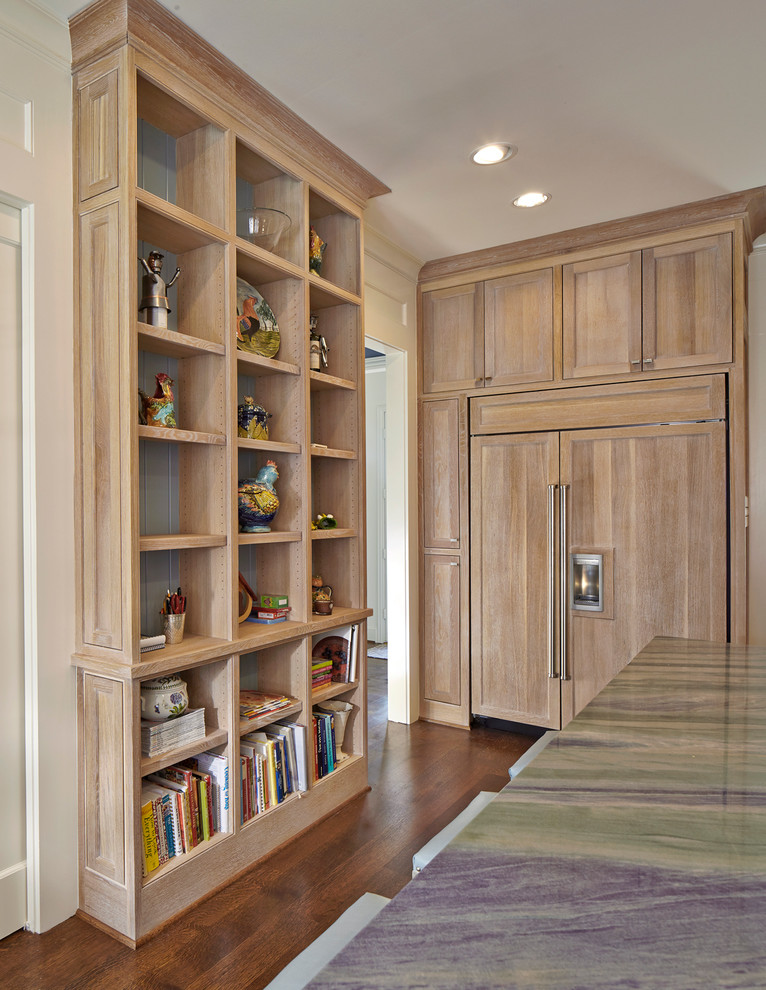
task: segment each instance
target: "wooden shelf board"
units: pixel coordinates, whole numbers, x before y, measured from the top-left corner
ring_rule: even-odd
[[[237,262],[237,274],[257,288],[258,284],[262,285],[289,278],[305,279],[305,271],[295,264],[256,245],[238,236],[236,240]]]
[[[237,349],[237,367],[240,374],[251,376],[270,374],[300,375],[300,369],[298,365],[277,360],[273,358],[267,358]]]
[[[247,733],[257,731],[265,726],[267,726],[278,720],[280,721],[288,716],[301,713],[303,707],[301,703],[297,701],[294,705],[289,706],[282,709],[277,712],[252,720],[240,719],[239,726],[239,730],[240,736]]]
[[[228,236],[225,231],[185,210],[141,188],[136,188],[137,213],[138,217],[138,238],[177,254],[181,254],[215,243],[224,244],[228,242]]]
[[[356,451],[330,448],[320,444],[311,444],[311,456],[341,459],[356,460],[357,456]]]
[[[138,321],[137,328],[139,348],[152,353],[179,358],[204,356],[211,355],[221,356],[225,355],[225,348],[224,344],[192,336],[184,333],[151,326]]]
[[[300,542],[302,538],[301,532],[297,531],[275,531],[268,533],[238,533],[238,545],[278,543],[291,542]]]
[[[144,439],[155,442],[186,443],[193,443],[209,445],[226,446],[226,439],[224,435],[185,430],[176,428],[165,428],[138,424],[138,437]]]
[[[321,778],[314,779],[312,788],[321,787],[327,781],[331,780],[338,772],[342,772],[363,757],[357,754],[348,754],[346,759],[336,765],[333,771]]]
[[[227,538],[225,534],[161,534],[157,535],[147,535],[139,537],[139,552],[145,552],[172,550],[222,547],[227,545]]]
[[[233,832],[229,831],[225,833],[217,833],[209,840],[201,842],[194,848],[180,856],[175,857],[146,877],[142,878],[142,887],[146,887],[184,865],[218,844],[233,836]]]
[[[342,694],[350,692],[358,687],[360,681],[356,680],[349,682],[334,682],[331,684],[312,692],[311,701],[312,705],[334,698]]]
[[[265,625],[246,621],[239,624],[235,641],[231,644],[234,648],[231,652],[244,653],[254,652],[272,644],[302,638],[307,630],[306,623],[288,618],[287,622]]]
[[[176,748],[151,757],[142,757],[141,764],[141,777],[145,776],[196,754],[227,743],[228,739],[228,732],[223,729],[207,729],[205,736],[188,743],[182,747]]]
[[[258,440],[242,438],[237,438],[237,445],[239,449],[281,452],[300,454],[302,449],[300,443],[265,440]]]
[[[348,528],[338,528],[329,530],[312,530],[311,535],[311,540],[337,539],[341,539],[353,537],[357,535],[357,530]]]
[[[312,613],[309,619],[310,633],[315,634],[331,630],[340,626],[359,622],[373,614],[372,608],[357,609],[335,604],[332,615],[317,615]]]
[[[348,291],[325,280],[314,272],[310,272],[309,277],[311,308],[315,310],[337,306],[346,303],[361,306],[361,296]]]
[[[355,391],[357,387],[353,381],[330,375],[322,372],[309,371],[310,383],[310,387],[312,391],[317,391],[333,389],[343,389]]]

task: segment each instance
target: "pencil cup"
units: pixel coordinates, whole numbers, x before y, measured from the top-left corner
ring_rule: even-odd
[[[185,612],[178,614],[167,614],[163,615],[163,631],[166,641],[166,645],[178,644],[182,642],[184,632]]]

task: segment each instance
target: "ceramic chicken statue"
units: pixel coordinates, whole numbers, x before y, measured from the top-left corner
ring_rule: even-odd
[[[271,531],[270,524],[276,516],[280,502],[273,485],[279,476],[276,464],[270,459],[258,472],[255,478],[240,480],[238,488],[238,510],[240,530],[245,533],[263,533]]]
[[[166,373],[160,372],[155,376],[157,385],[154,395],[150,396],[139,390],[143,406],[144,416],[146,425],[168,428],[177,428],[174,407],[174,397],[172,389],[174,382]]]

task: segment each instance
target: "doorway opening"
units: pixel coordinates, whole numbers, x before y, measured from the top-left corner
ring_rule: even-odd
[[[405,397],[406,393],[406,356],[405,351],[367,336],[365,340],[365,400],[367,479],[367,569],[368,605],[375,613],[368,621],[368,636],[374,643],[373,663],[378,687],[388,695],[388,720],[407,722],[410,709],[407,588],[407,446]],[[383,661],[385,670],[378,670]]]

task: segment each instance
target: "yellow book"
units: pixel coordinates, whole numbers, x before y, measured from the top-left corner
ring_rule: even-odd
[[[141,817],[143,844],[143,864],[145,877],[159,867],[159,855],[155,825],[155,820],[152,802],[148,801],[141,807]]]

